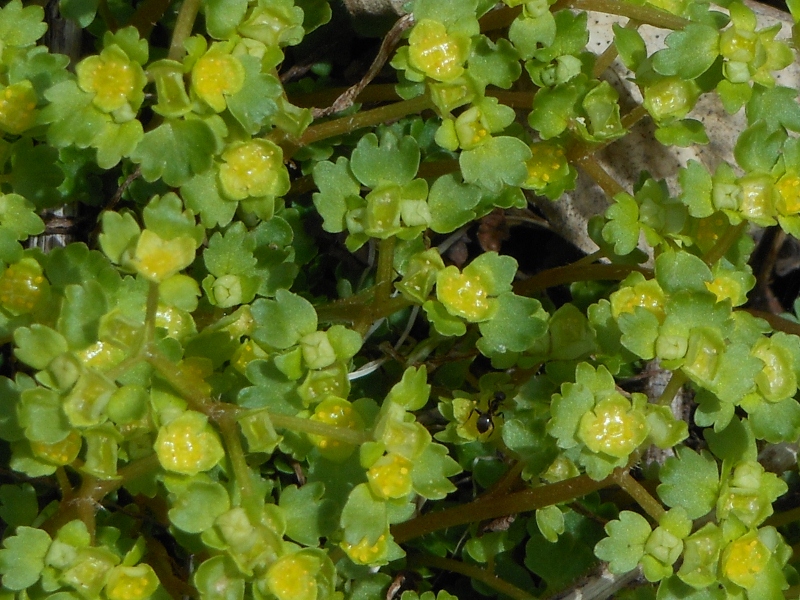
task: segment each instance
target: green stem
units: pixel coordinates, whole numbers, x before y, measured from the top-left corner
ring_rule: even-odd
[[[227,450],[227,455],[231,463],[233,471],[243,499],[248,500],[255,498],[250,473],[250,469],[247,464],[244,451],[242,447],[236,420],[230,413],[224,413],[216,420]]]
[[[328,438],[354,445],[359,445],[372,440],[372,436],[367,432],[332,425],[310,419],[270,412],[269,415],[273,425],[278,428],[283,428]]]
[[[394,257],[394,251],[396,240],[395,236],[392,236],[379,242],[378,253],[378,260],[376,278],[376,302],[381,303],[387,302],[390,298],[392,288],[391,284],[395,277],[395,273],[393,265]]]
[[[220,409],[214,406],[212,400],[198,384],[195,378],[186,375],[180,367],[163,355],[152,343],[144,347],[143,356],[171,386],[187,400],[191,409],[206,414],[214,413]]]
[[[743,309],[755,317],[760,318],[768,322],[771,327],[775,330],[795,335],[800,336],[800,324],[794,322],[777,315],[763,311],[752,309]]]
[[[110,10],[108,4],[107,0],[100,0],[97,8],[98,12],[106,26],[109,31],[114,32],[118,29],[118,24],[116,20]]]
[[[168,55],[168,59],[180,61],[185,53],[184,42],[191,35],[195,20],[197,16],[201,2],[201,0],[184,0],[179,11],[173,32]]]
[[[651,26],[669,29],[683,29],[690,21],[656,8],[629,3],[621,0],[560,0],[550,7],[551,12],[567,9],[582,10],[606,13],[630,18]],[[517,6],[513,8],[505,8],[489,12],[479,20],[481,31],[484,33],[509,26],[522,11],[522,6]]]
[[[334,323],[361,323],[369,321],[371,323],[381,318],[387,317],[398,311],[413,305],[411,301],[402,296],[394,296],[383,302],[375,301],[371,303],[367,301],[355,302],[348,302],[349,298],[341,301],[322,305],[316,308],[319,321]],[[377,295],[376,285],[370,288],[373,294]]]
[[[635,4],[622,0],[560,0],[551,7],[552,12],[567,8],[616,15],[635,20],[643,24],[666,29],[679,30],[684,28],[691,21],[656,8]]]
[[[634,271],[640,272],[648,278],[653,278],[653,270],[637,265],[600,264],[583,265],[575,264],[555,268],[540,272],[526,280],[517,282],[514,286],[514,292],[519,295],[530,296],[550,287],[572,283],[578,281],[586,281],[607,280],[611,281],[622,280]]]
[[[658,523],[666,511],[660,503],[637,481],[633,478],[627,470],[618,470],[611,476],[617,484],[637,502],[654,521]]]
[[[567,480],[513,493],[503,497],[492,496],[485,498],[479,498],[472,502],[443,510],[425,514],[410,521],[393,526],[391,530],[396,543],[401,543],[442,529],[534,510],[561,503],[569,502],[598,490],[612,485],[616,482],[612,476],[600,481],[595,481],[584,475]]]
[[[93,535],[95,524],[95,513],[100,503],[105,496],[132,481],[159,468],[160,464],[156,455],[152,454],[144,458],[138,459],[133,461],[118,471],[117,477],[113,479],[101,480],[84,473],[80,487],[70,498],[62,500],[57,512],[48,519],[42,526],[48,533],[53,534],[64,525],[72,520],[79,519],[85,523],[89,532]]]
[[[138,353],[136,353],[124,359],[124,360],[108,371],[103,374],[112,381],[116,381],[120,377],[129,372],[133,368],[139,364],[145,359]]]
[[[321,140],[340,135],[346,134],[365,127],[375,126],[382,123],[399,119],[410,114],[418,113],[433,106],[427,95],[423,95],[412,99],[394,103],[367,111],[364,111],[308,127],[299,140],[291,141],[283,134],[268,136],[273,142],[294,147],[285,148],[284,155],[285,161],[300,148]]]
[[[735,226],[729,226],[723,235],[718,239],[716,243],[703,257],[704,262],[710,266],[712,266],[721,259],[739,238],[745,230],[747,226],[747,222],[743,221]]]
[[[686,382],[688,378],[682,371],[674,371],[667,385],[658,399],[656,403],[663,406],[669,406],[680,389]]]
[[[599,186],[611,201],[617,194],[625,192],[624,188],[604,169],[592,154],[575,157],[570,157],[574,163],[581,167]]]
[[[139,33],[139,36],[143,39],[148,39],[154,26],[164,15],[171,4],[171,0],[143,0],[145,1],[138,5],[135,12],[129,21],[129,25],[135,27]]]
[[[533,600],[537,597],[530,594],[524,590],[498,577],[488,570],[475,565],[430,554],[423,555],[417,554],[409,556],[409,566],[427,566],[448,572],[459,573],[482,583],[515,600]]]
[[[154,339],[159,298],[159,283],[149,282],[148,294],[146,304],[145,326],[144,333],[144,345],[151,343]]]

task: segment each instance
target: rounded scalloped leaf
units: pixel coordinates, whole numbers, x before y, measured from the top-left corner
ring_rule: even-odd
[[[543,308],[538,300],[515,295],[509,291],[499,295],[497,299],[497,310],[493,318],[488,321],[482,322],[479,326],[482,337],[477,343],[480,351],[486,355],[494,353],[523,352],[527,350],[540,338],[547,333],[547,321],[549,316]]]
[[[212,527],[216,518],[230,509],[230,499],[228,493],[223,486],[216,482],[198,480],[189,482],[185,489],[181,490],[172,504],[168,514],[170,522],[180,529],[189,533],[200,533]]]
[[[287,290],[279,289],[276,293],[274,300],[258,299],[252,306],[252,314],[258,326],[252,337],[260,344],[277,349],[286,349],[296,344],[304,336],[317,330],[317,314],[312,304],[304,298]]]
[[[717,58],[719,51],[719,32],[713,27],[707,24],[689,23],[683,30],[671,32],[665,40],[667,48],[657,51],[653,56],[652,65],[654,70],[661,75],[677,75],[682,79],[691,80],[696,78],[708,70]]]
[[[678,448],[676,457],[668,458],[661,471],[661,483],[657,489],[659,497],[669,506],[674,507],[680,506],[684,508],[689,518],[694,519],[704,516],[713,509],[717,501],[719,489],[719,476],[717,463],[711,455],[705,451],[699,454],[687,448]]]
[[[381,183],[393,183],[401,187],[411,181],[417,173],[420,157],[420,151],[417,141],[412,137],[407,135],[399,138],[390,129],[381,136],[380,143],[376,134],[370,133],[361,138],[352,153],[350,164],[351,171],[361,183],[371,188],[376,188]]]
[[[201,596],[208,600],[243,600],[245,589],[245,580],[234,562],[226,555],[217,555],[203,562],[197,569],[193,576],[194,584]]]
[[[621,511],[618,520],[613,520],[606,524],[605,530],[609,537],[602,539],[595,547],[595,555],[602,560],[609,561],[609,568],[612,573],[625,573],[635,569],[645,552],[645,544],[652,531],[651,527],[645,518],[637,513],[629,511]]]
[[[44,9],[40,6],[35,5],[23,7],[21,0],[13,0],[0,10],[0,40],[7,46],[20,48],[33,45],[47,30],[47,24],[43,22],[44,18]]]
[[[188,475],[193,475],[211,469],[226,455],[217,434],[209,423],[206,415],[193,411],[187,411],[166,425],[160,428],[155,444],[155,449],[160,463],[165,470]]]
[[[44,559],[51,544],[51,538],[46,532],[40,529],[23,526],[16,528],[16,535],[6,538],[3,543],[4,549],[0,550],[0,570],[3,587],[10,590],[23,590],[33,585],[37,582],[44,567]]]
[[[386,401],[394,402],[402,406],[409,411],[419,410],[426,405],[430,395],[430,386],[427,382],[427,370],[424,364],[420,368],[409,367],[404,372],[401,381],[394,385],[386,396]]]
[[[459,157],[459,162],[465,182],[479,185],[494,193],[502,191],[504,185],[513,186],[519,186],[524,184],[528,176],[527,162],[532,156],[530,147],[518,138],[507,136],[500,136],[491,138],[476,148],[463,151]]]

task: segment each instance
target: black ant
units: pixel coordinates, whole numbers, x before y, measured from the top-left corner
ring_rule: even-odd
[[[474,407],[470,415],[474,412],[478,414],[476,425],[476,429],[480,435],[493,431],[495,427],[494,420],[494,416],[502,416],[502,413],[498,411],[502,402],[506,400],[506,395],[503,391],[498,391],[489,403],[486,412]]]

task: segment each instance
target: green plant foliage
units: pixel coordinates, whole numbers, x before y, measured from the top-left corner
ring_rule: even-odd
[[[0,600],[245,600],[449,600],[476,594],[518,598],[595,596],[599,561],[616,577],[641,568],[637,589],[612,591],[620,598],[772,600],[797,595],[796,463],[773,458],[800,439],[800,345],[795,315],[763,314],[749,307],[767,294],[769,275],[750,235],[758,226],[800,238],[800,111],[795,90],[779,72],[794,60],[793,45],[739,1],[561,2],[546,0],[415,0],[404,5],[412,14],[382,47],[380,80],[353,97],[337,89],[353,72],[345,17],[324,0],[60,1],[60,12],[79,25],[83,39],[72,59],[49,50],[43,39],[52,26],[39,3],[13,0],[0,7],[0,335],[4,347],[0,385],[0,537]],[[730,163],[693,160],[632,182],[617,181],[597,157],[643,118],[652,121],[657,142],[668,148],[692,148],[714,139],[695,108],[705,96],[744,116]],[[568,264],[540,238],[544,214],[579,184],[580,172],[604,191],[610,207],[588,223],[597,252]],[[83,238],[45,252],[39,241],[78,212]],[[595,9],[631,19],[612,25],[608,50],[589,43]],[[621,99],[605,70],[617,55],[638,91]],[[657,51],[645,44],[640,26],[659,28],[665,44]]]

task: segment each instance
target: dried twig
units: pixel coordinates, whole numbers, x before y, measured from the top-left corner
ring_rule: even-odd
[[[403,33],[415,24],[414,16],[410,13],[400,18],[386,35],[372,64],[367,72],[361,80],[341,94],[329,107],[322,109],[313,109],[312,113],[315,118],[327,116],[340,112],[352,106],[356,98],[377,75],[399,43]]]

